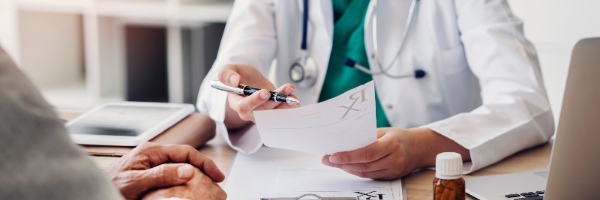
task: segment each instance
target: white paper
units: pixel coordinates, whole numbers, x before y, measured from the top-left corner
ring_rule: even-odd
[[[328,197],[361,197],[375,199],[383,199],[383,197],[391,197],[393,192],[391,182],[387,181],[375,181],[371,179],[366,179],[351,175],[339,169],[322,165],[316,165],[312,166],[309,164],[302,165],[298,164],[293,166],[281,167],[278,169],[273,191],[272,195],[286,197],[295,196],[299,196],[303,194],[312,193]],[[352,183],[350,184],[339,184],[341,183]]]
[[[332,154],[338,152],[349,151],[361,148],[375,142],[377,138],[376,129],[376,118],[374,86],[373,80],[346,92],[336,97],[326,101],[293,109],[282,109],[259,111],[254,112],[256,123],[261,139],[266,146],[320,154]]]
[[[401,179],[390,181],[378,181],[354,176],[339,169],[322,165],[320,161],[323,155],[263,147],[255,153],[248,155],[240,153],[236,154],[225,183],[224,189],[228,195],[228,199],[239,200],[257,200],[261,198],[288,197],[297,197],[306,193],[312,193],[327,197],[358,197],[362,200],[369,198],[373,200],[380,200],[379,193],[384,200],[404,200],[405,194]]]

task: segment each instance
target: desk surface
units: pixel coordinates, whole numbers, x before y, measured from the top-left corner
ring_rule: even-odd
[[[522,151],[503,160],[495,164],[465,176],[470,177],[528,171],[545,170],[549,167],[549,159],[552,145],[548,144],[543,145]],[[435,175],[434,171],[430,170],[423,170],[413,173],[404,178],[407,190],[408,199],[432,199],[433,195],[432,188],[432,182]],[[216,137],[198,149],[203,154],[212,159],[216,164],[224,173],[228,172],[236,152],[228,146],[220,137]],[[93,159],[103,170],[120,158],[116,157],[110,157],[92,156]],[[475,199],[472,197],[467,195],[467,199]],[[64,116],[63,112],[63,118],[72,118]]]
[[[493,165],[466,176],[464,177],[469,177],[519,172],[541,170],[546,170],[549,164],[549,160],[551,149],[551,144],[544,144],[544,145],[523,151],[509,157]],[[405,178],[405,182],[407,190],[408,199],[432,199],[432,182],[435,175],[433,170],[423,170],[411,174]],[[209,142],[205,145],[199,148],[200,152],[212,159],[223,172],[227,173],[234,157],[235,151],[228,146],[223,140],[217,137]],[[118,159],[117,157],[96,157],[92,157],[100,167],[104,169]],[[467,199],[475,199],[470,196],[467,196]]]

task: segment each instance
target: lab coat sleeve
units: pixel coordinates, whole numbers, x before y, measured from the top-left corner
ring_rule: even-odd
[[[276,44],[274,9],[272,0],[240,0],[234,2],[232,11],[227,23],[217,58],[204,80],[200,89],[197,105],[198,110],[203,113],[207,113],[217,124],[216,130],[218,135],[222,136],[227,143],[234,149],[244,153],[252,153],[262,146],[262,143],[254,125],[246,129],[233,132],[229,132],[224,124],[225,113],[227,97],[227,93],[211,88],[209,82],[213,80],[218,80],[218,73],[222,67],[228,64],[239,63],[248,64],[253,66],[260,70],[263,74],[267,74],[269,68],[275,56]]]
[[[469,173],[492,164],[512,154],[524,149],[547,142],[554,132],[554,122],[541,75],[539,63],[534,46],[523,36],[523,22],[512,14],[508,4],[505,0],[455,0],[455,6],[460,37],[464,47],[468,63],[473,73],[478,77],[481,88],[482,105],[468,113],[463,113],[425,126],[451,139],[471,151],[471,166],[467,163],[464,169],[464,173]]]

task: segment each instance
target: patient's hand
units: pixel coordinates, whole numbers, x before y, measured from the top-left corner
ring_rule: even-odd
[[[109,176],[121,193],[127,199],[138,199],[145,193],[154,189],[182,185],[195,178],[198,174],[202,174],[205,179],[211,182],[219,182],[224,180],[224,175],[217,167],[212,160],[204,156],[191,146],[185,145],[162,145],[154,143],[145,143],[140,145],[124,156],[107,170]]]
[[[227,196],[220,186],[215,183],[211,178],[205,175],[197,169],[193,169],[193,178],[185,184],[183,185],[160,189],[152,191],[146,194],[143,198],[143,200],[149,200],[170,198],[172,197],[176,199],[202,199],[221,200],[225,200]]]

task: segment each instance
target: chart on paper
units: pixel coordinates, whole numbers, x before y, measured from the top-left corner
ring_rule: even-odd
[[[359,199],[370,199],[374,200],[385,199],[392,199],[392,186],[390,181],[376,181],[369,179],[362,178],[354,176],[336,168],[327,167],[322,165],[314,165],[315,166],[292,167],[294,166],[284,167],[280,167],[277,172],[276,179],[273,186],[273,196],[298,196],[309,193],[315,194],[326,197],[359,197]]]
[[[403,188],[402,180],[380,181],[359,177],[348,173],[340,169],[326,166],[320,163],[323,155],[267,147],[263,147],[255,153],[250,155],[239,153],[236,156],[226,180],[224,189],[228,195],[228,199],[292,198],[308,193],[316,194],[325,197],[357,197],[361,200],[404,200],[405,194]],[[307,200],[311,198],[302,198]]]
[[[376,124],[374,83],[371,81],[346,92],[336,97],[320,103],[305,106],[293,109],[281,109],[258,111],[254,112],[257,127],[262,140],[264,144],[270,147],[322,154],[332,154],[338,152],[356,150],[377,141]]]

